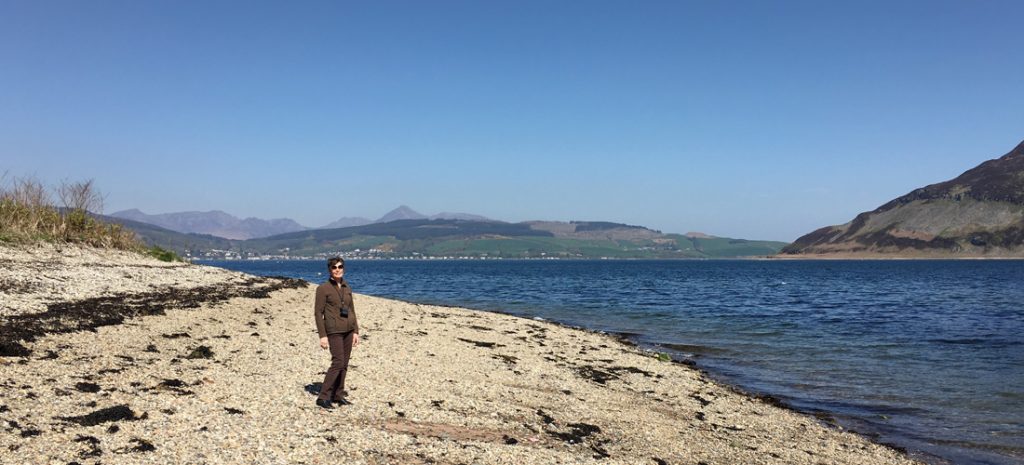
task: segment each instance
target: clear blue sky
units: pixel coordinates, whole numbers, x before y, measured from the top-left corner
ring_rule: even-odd
[[[134,207],[149,213],[220,209],[241,217],[289,217],[313,227],[347,216],[377,217],[402,203],[428,214],[444,211],[470,212],[504,220],[605,220],[644,225],[668,232],[701,231],[722,236],[789,241],[820,226],[842,223],[916,187],[949,179],[985,160],[1005,154],[1024,138],[1024,1],[697,2],[419,1],[402,2],[54,1],[5,0],[0,5],[0,170],[14,176],[35,175],[46,183],[94,178],[106,196],[106,213]]]

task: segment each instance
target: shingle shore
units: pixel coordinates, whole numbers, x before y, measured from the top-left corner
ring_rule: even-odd
[[[588,464],[916,464],[899,452],[802,415],[735,392],[688,367],[659,360],[612,337],[511,316],[456,308],[420,305],[362,295],[355,296],[364,340],[354,351],[347,385],[353,405],[327,412],[312,403],[330,357],[318,347],[311,311],[313,290],[208,267],[172,265],[129,254],[51,246],[16,249],[0,245],[0,324],[5,328],[20,315],[43,314],[47,308],[112,295],[132,296],[160,290],[183,294],[213,286],[239,295],[220,299],[191,299],[192,308],[176,308],[82,331],[43,335],[22,344],[30,355],[0,357],[0,463],[127,463]],[[271,292],[244,292],[247,288],[277,288]]]

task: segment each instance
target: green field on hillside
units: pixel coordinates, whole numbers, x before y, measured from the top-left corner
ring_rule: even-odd
[[[772,255],[778,252],[786,243],[774,241],[764,241],[724,238],[693,238],[682,235],[673,234],[668,236],[675,238],[680,249],[691,249],[706,257],[713,258],[728,258]]]

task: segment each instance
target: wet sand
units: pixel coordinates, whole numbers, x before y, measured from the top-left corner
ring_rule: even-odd
[[[353,353],[347,386],[352,405],[325,412],[312,403],[330,358],[318,345],[312,318],[313,287],[294,280],[260,278],[208,267],[165,263],[129,254],[51,246],[16,249],[0,245],[0,322],[4,354],[0,359],[0,463],[192,463],[633,464],[916,464],[901,452],[721,385],[691,367],[661,360],[614,337],[506,315],[457,308],[420,305],[356,294],[363,340]]]

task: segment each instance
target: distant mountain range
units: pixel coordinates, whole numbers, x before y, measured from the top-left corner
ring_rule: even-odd
[[[951,180],[916,189],[869,212],[862,213],[846,224],[821,228],[801,237],[782,250],[782,256],[838,256],[979,257],[1024,257],[1024,141],[1010,152],[997,159],[989,160]]]
[[[291,219],[286,218],[266,220],[252,217],[241,219],[225,212],[218,210],[202,212],[194,211],[158,214],[146,214],[137,209],[124,210],[112,213],[111,217],[145,223],[181,233],[208,234],[228,239],[241,240],[266,237],[285,233],[315,229],[331,229],[366,225],[404,219],[455,219],[485,221],[492,221],[484,216],[461,213],[450,213],[444,212],[429,216],[418,213],[403,204],[375,221],[360,217],[345,217],[318,228],[312,228],[304,226]]]
[[[781,242],[720,238],[701,233],[667,234],[641,226],[599,221],[537,221],[510,223],[492,220],[475,215],[443,213],[428,218],[406,207],[400,207],[380,219],[404,218],[341,228],[300,230],[261,238],[231,239],[209,234],[183,233],[159,226],[120,217],[103,217],[108,221],[120,223],[133,230],[147,244],[156,245],[195,257],[278,257],[285,256],[320,257],[338,254],[370,258],[406,257],[575,258],[724,258],[773,255],[786,244]],[[471,218],[442,218],[445,215]]]

